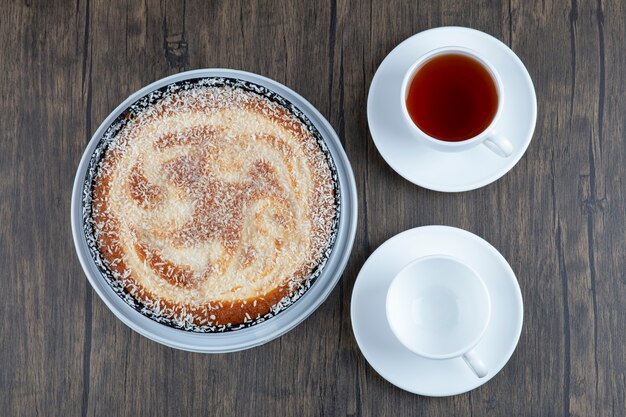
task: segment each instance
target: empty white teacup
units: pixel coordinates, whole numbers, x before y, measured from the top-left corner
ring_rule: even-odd
[[[480,379],[489,372],[474,350],[481,339],[490,321],[491,309],[490,297],[486,286],[478,274],[467,265],[453,257],[442,255],[434,255],[417,259],[404,267],[396,276],[389,287],[386,299],[386,313],[389,324],[394,334],[407,349],[422,357],[440,360],[461,357]]]
[[[447,46],[435,49],[422,55],[408,70],[405,74],[402,82],[400,99],[403,116],[407,125],[414,133],[415,138],[427,145],[438,150],[446,152],[455,152],[467,150],[482,143],[499,156],[506,157],[510,156],[514,150],[512,143],[500,131],[499,121],[502,113],[504,98],[504,87],[500,77],[494,66],[472,49],[456,46]],[[430,61],[443,55],[464,55],[479,63],[489,74],[495,86],[497,94],[497,110],[488,126],[473,137],[458,141],[447,141],[438,139],[429,135],[414,123],[407,107],[407,100],[410,86],[416,74]]]

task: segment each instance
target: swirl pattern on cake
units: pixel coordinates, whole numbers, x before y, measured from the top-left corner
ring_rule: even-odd
[[[331,161],[308,126],[288,108],[253,91],[226,84],[200,85],[171,91],[128,117],[111,140],[97,166],[91,190],[91,221],[97,248],[103,264],[128,295],[153,317],[162,317],[176,326],[200,331],[229,329],[258,321],[280,310],[324,262],[332,244],[338,215],[337,192]]]

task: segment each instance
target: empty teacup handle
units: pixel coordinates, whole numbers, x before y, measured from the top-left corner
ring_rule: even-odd
[[[477,355],[474,350],[470,350],[462,356],[467,365],[468,365],[479,378],[482,378],[486,376],[488,372],[486,366],[482,361]]]
[[[511,155],[513,151],[513,146],[509,140],[504,136],[497,133],[494,133],[487,138],[483,143],[492,151],[498,155],[502,157],[507,157]]]

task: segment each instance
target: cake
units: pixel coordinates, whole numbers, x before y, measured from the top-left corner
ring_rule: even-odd
[[[97,163],[91,187],[90,222],[98,256],[109,277],[142,313],[181,328],[204,331],[240,328],[272,316],[295,299],[323,265],[331,248],[338,215],[337,191],[332,162],[318,135],[293,108],[262,93],[235,83],[197,83],[159,93],[122,117],[118,129],[110,135]]]

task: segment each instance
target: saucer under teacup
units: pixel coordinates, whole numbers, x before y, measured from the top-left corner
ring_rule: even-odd
[[[394,385],[413,393],[428,396],[448,396],[467,392],[487,382],[501,370],[510,358],[518,342],[521,332],[523,317],[523,304],[520,288],[514,273],[508,263],[496,249],[483,239],[469,232],[457,228],[445,226],[425,226],[408,230],[393,237],[379,247],[369,258],[361,269],[354,287],[351,304],[352,326],[356,340],[366,360],[380,375]],[[449,255],[465,263],[480,275],[489,292],[492,318],[475,350],[490,371],[483,379],[476,376],[461,357],[441,360],[429,359],[415,355],[396,338],[386,318],[386,297],[389,286],[398,272],[413,260],[430,255]]]
[[[535,126],[537,109],[535,90],[528,72],[519,58],[504,44],[492,36],[473,29],[458,27],[442,27],[421,32],[407,39],[390,52],[380,65],[372,81],[369,92],[367,109],[369,128],[375,144],[385,161],[401,176],[419,186],[441,192],[455,192],[472,190],[492,183],[508,172],[522,157],[531,141]],[[482,144],[461,152],[445,152],[434,149],[417,140],[404,119],[400,99],[403,79],[408,69],[423,55],[433,50],[447,46],[465,47],[474,50],[487,60],[500,74],[504,88],[502,112],[496,129],[513,144],[513,153],[506,158],[500,157]]]

